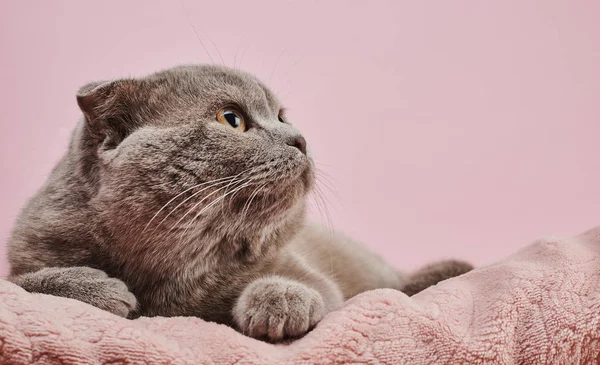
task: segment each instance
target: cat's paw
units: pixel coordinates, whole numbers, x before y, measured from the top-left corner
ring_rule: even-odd
[[[122,317],[127,317],[129,313],[137,308],[137,301],[133,293],[130,292],[126,284],[119,279],[110,277],[103,271],[85,267],[83,269],[84,275],[84,279],[79,281],[79,287],[84,291],[77,294],[80,298],[74,298],[82,301]]]
[[[277,277],[270,277],[257,280],[250,284],[243,292],[235,306],[233,313],[239,328],[243,333],[255,338],[277,341],[284,339],[302,336],[317,324],[325,314],[325,305],[321,294],[315,290],[301,283]]]
[[[87,267],[74,267],[58,268],[47,268],[15,278],[14,282],[30,292],[40,293],[69,298],[78,300],[123,317],[127,317],[130,312],[136,308],[137,301],[124,282],[115,278],[111,278],[103,271]]]

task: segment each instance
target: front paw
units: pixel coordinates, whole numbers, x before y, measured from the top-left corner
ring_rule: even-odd
[[[87,267],[54,267],[42,269],[36,272],[28,273],[15,278],[14,282],[30,292],[46,294],[74,299],[81,301],[125,318],[137,305],[137,301],[124,282],[115,278],[111,278],[103,271]]]
[[[286,338],[302,336],[317,324],[325,314],[325,306],[321,294],[315,290],[301,283],[277,277],[271,277],[257,280],[250,284],[243,292],[235,306],[233,314],[239,328],[243,333],[255,338],[277,341]]]
[[[136,309],[137,305],[137,301],[133,293],[130,292],[126,284],[120,279],[110,277],[103,271],[85,267],[87,268],[80,268],[85,270],[84,278],[79,284],[86,290],[79,294],[80,298],[74,298],[88,303],[99,308],[122,317],[127,317],[129,313]]]

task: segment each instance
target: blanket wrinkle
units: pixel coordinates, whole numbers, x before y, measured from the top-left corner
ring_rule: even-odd
[[[457,364],[600,364],[600,226],[575,237],[541,239],[499,262],[440,283],[410,298],[398,291],[383,289],[363,293],[347,301],[342,308],[327,315],[317,327],[302,338],[287,344],[270,344],[249,338],[225,326],[189,317],[124,319],[74,300],[26,292],[14,284],[0,279],[0,364],[209,364],[213,365],[306,364],[380,364],[384,365]]]

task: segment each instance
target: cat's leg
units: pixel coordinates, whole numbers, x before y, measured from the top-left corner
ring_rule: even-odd
[[[435,263],[425,266],[406,277],[405,283],[401,289],[407,295],[411,296],[441,281],[461,275],[472,270],[473,266],[466,262],[454,260],[448,260]]]
[[[334,282],[327,277],[313,270],[300,261],[285,259],[274,272],[251,282],[242,292],[233,310],[234,319],[241,332],[255,338],[273,341],[302,336],[316,325],[327,313],[340,307],[343,302],[343,297],[341,292]]]
[[[135,297],[128,289],[124,282],[115,278],[111,278],[103,271],[87,267],[49,267],[37,271],[10,277],[8,280],[20,286],[28,292],[46,294],[74,299],[87,303],[120,316],[125,317],[136,308],[137,302]]]

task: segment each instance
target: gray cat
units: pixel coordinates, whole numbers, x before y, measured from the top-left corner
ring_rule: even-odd
[[[28,291],[73,298],[125,317],[150,316],[197,316],[206,320],[227,324],[252,337],[273,341],[300,336],[316,325],[327,313],[341,306],[343,301],[359,293],[375,288],[396,288],[411,295],[439,281],[471,270],[470,264],[452,260],[431,265],[411,275],[399,273],[354,240],[305,222],[306,199],[314,184],[314,166],[304,138],[286,119],[280,102],[271,91],[249,74],[216,66],[182,66],[162,71],[144,78],[92,83],[80,88],[76,98],[84,117],[76,127],[67,152],[38,193],[31,199],[19,217],[8,246],[11,280]]]

